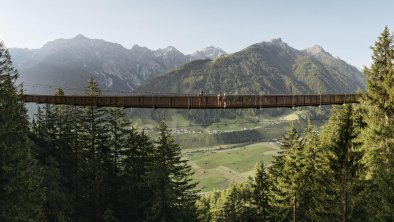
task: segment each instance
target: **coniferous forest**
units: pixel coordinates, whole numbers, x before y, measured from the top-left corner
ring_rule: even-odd
[[[163,121],[158,125],[159,137],[153,141],[139,129],[129,128],[130,124],[123,109],[115,108],[83,107],[59,105],[46,105],[39,108],[36,117],[29,123],[26,108],[17,98],[23,91],[23,86],[15,86],[18,75],[5,44],[0,44],[0,221],[103,221],[107,222],[124,221],[394,221],[394,41],[391,31],[386,27],[372,47],[372,63],[365,71],[367,88],[359,105],[349,105],[333,106],[329,120],[319,132],[311,123],[303,132],[298,132],[295,126],[281,139],[281,152],[270,165],[258,164],[256,175],[244,183],[231,185],[228,189],[202,193],[196,189],[196,182],[191,179],[192,169],[181,155],[181,147],[175,143],[170,131]],[[89,79],[85,94],[93,97],[102,94],[94,79]],[[55,94],[65,94],[60,87]]]

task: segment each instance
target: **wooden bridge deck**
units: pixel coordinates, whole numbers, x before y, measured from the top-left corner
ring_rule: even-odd
[[[99,96],[95,97],[89,96],[64,96],[42,95],[31,95],[25,94],[20,97],[22,101],[27,103],[50,104],[59,104],[81,106],[96,106],[101,107],[105,106],[112,107],[137,108],[152,108],[156,109],[160,108],[189,109],[225,109],[256,108],[294,107],[303,106],[313,106],[337,104],[352,103],[359,103],[360,94],[330,94],[298,95],[230,95],[221,97],[210,95],[205,96],[191,95],[155,95],[157,94],[147,95],[119,96]]]

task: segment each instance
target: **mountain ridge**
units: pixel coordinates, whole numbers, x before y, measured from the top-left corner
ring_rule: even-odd
[[[219,57],[213,60],[204,60],[187,63],[173,70],[158,76],[149,80],[142,85],[139,90],[144,88],[157,89],[163,92],[163,86],[167,87],[175,92],[181,92],[185,93],[196,92],[203,89],[210,93],[226,92],[233,93],[306,93],[355,92],[358,88],[365,89],[365,84],[363,74],[355,67],[349,64],[344,61],[334,57],[320,46],[316,45],[308,49],[300,50],[291,47],[279,38],[266,42],[265,41],[254,44],[238,52]],[[257,86],[254,88],[249,86],[237,91],[230,88],[240,86],[239,82],[245,82]],[[237,75],[243,76],[240,80]]]
[[[224,94],[228,95],[235,94],[309,94],[332,93],[355,93],[359,88],[365,89],[364,75],[354,67],[328,53],[321,47],[315,47],[315,51],[305,50],[298,50],[291,47],[280,39],[274,39],[267,42],[265,41],[251,45],[235,53],[225,55],[212,60],[197,60],[182,65],[166,73],[157,76],[148,80],[136,90],[143,93],[152,92],[192,94],[196,95],[203,90],[205,94]],[[168,111],[134,110],[131,116],[141,116],[158,121],[162,118],[172,118],[173,111],[198,124],[209,125],[227,119],[249,118],[264,113],[273,117],[284,114],[286,109],[264,109],[263,111],[257,110],[242,111],[238,110],[214,110]],[[326,109],[318,111],[311,108],[304,108],[310,117],[325,115]]]
[[[25,88],[28,93],[54,93],[55,87],[50,89],[46,88],[32,87],[30,83],[39,83],[43,85],[56,86],[62,87],[66,89],[73,88],[69,93],[82,93],[88,79],[92,76],[99,82],[99,86],[105,91],[132,91],[140,85],[147,79],[170,70],[180,65],[195,59],[190,55],[185,55],[174,47],[170,46],[162,49],[152,50],[142,46],[134,45],[128,49],[117,43],[110,42],[100,39],[90,39],[80,34],[72,38],[68,39],[61,38],[48,42],[38,49],[31,49],[10,48],[10,52],[15,66],[19,69],[20,77],[19,82],[25,82]]]
[[[90,39],[80,34],[70,39],[59,39],[47,42],[42,48],[34,50],[14,48],[9,49],[13,60],[21,75],[20,82],[31,83],[38,83],[55,86],[78,89],[82,92],[88,78],[92,76],[96,78],[103,91],[123,92],[129,92],[138,88],[148,80],[158,76],[162,76],[174,70],[184,70],[183,76],[187,74],[186,69],[198,74],[198,69],[194,71],[193,66],[199,63],[200,69],[206,69],[228,71],[229,64],[237,68],[240,75],[244,72],[249,73],[245,81],[254,73],[265,74],[264,78],[254,82],[255,88],[250,92],[257,92],[257,85],[263,81],[265,85],[258,93],[276,93],[297,91],[306,93],[316,91],[326,92],[329,83],[323,81],[322,77],[329,75],[328,71],[336,74],[336,78],[346,82],[351,76],[355,77],[357,86],[363,87],[363,78],[361,74],[355,67],[348,64],[344,61],[334,57],[320,46],[316,45],[306,49],[300,50],[291,47],[280,38],[254,44],[229,55],[219,48],[210,46],[189,55],[185,55],[173,46],[152,50],[146,47],[135,45],[128,49],[119,44],[110,42],[100,39]],[[214,80],[211,76],[211,82],[207,85],[208,91],[223,91],[227,88],[212,86],[221,81],[228,82],[236,76],[222,76],[223,80]],[[32,93],[38,92],[53,93],[55,89],[37,89],[26,84],[27,92]],[[307,90],[309,83],[305,83],[313,73],[321,75],[313,80],[317,87]],[[282,87],[276,86],[271,87],[268,83],[277,81],[282,80]],[[245,70],[241,67],[250,67]],[[207,87],[202,85],[201,89]]]

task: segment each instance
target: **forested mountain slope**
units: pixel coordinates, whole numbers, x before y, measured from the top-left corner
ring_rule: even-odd
[[[213,60],[194,61],[183,65],[174,70],[150,80],[143,84],[138,90],[142,92],[146,91],[188,93],[196,93],[203,89],[206,93],[251,94],[275,94],[298,93],[335,93],[356,92],[358,88],[363,89],[365,88],[364,78],[362,73],[354,67],[339,59],[334,57],[319,46],[315,46],[305,50],[298,50],[289,46],[280,39],[275,39],[269,42],[264,42],[252,45],[238,52],[217,58]]]
[[[236,53],[225,55],[213,60],[208,59],[194,61],[183,65],[169,72],[146,81],[137,91],[141,93],[190,93],[194,95],[203,90],[205,94],[216,94],[220,93],[233,94],[281,94],[322,93],[353,93],[360,89],[365,89],[364,75],[355,67],[338,58],[336,58],[317,45],[305,50],[298,50],[291,47],[278,38],[268,42],[264,42],[252,45]],[[208,110],[206,111],[177,111],[187,118],[199,124],[207,125],[225,118],[233,118],[238,115],[243,115],[241,111],[227,110]],[[171,116],[168,111],[145,111],[137,110],[131,115],[136,116],[144,115],[157,120]],[[276,109],[272,112],[267,111],[274,115],[283,114],[284,109]]]

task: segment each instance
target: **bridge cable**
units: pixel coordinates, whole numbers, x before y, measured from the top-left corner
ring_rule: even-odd
[[[151,96],[152,94],[152,100],[153,108],[155,111],[155,105],[153,93],[152,91]]]
[[[259,98],[259,109],[262,110],[262,105],[261,102],[262,104],[261,99],[262,97],[260,93]]]
[[[293,102],[292,106],[292,109],[295,109],[295,97],[294,92],[291,93],[293,93],[292,97],[293,96],[292,104]]]
[[[322,104],[322,95],[320,93],[320,101],[319,108],[321,108]]]
[[[188,109],[190,112],[190,100],[189,93],[187,94],[188,102]]]

